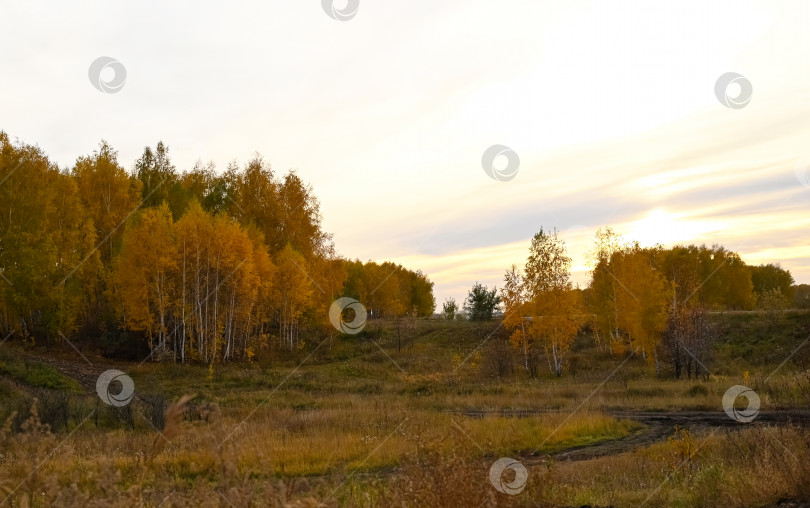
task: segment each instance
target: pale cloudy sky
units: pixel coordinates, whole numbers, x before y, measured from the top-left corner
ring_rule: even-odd
[[[115,146],[128,169],[145,145],[165,140],[179,169],[189,168],[199,157],[223,169],[233,159],[243,162],[258,150],[279,173],[294,167],[313,186],[322,203],[324,224],[344,257],[397,261],[426,272],[435,283],[438,302],[451,295],[460,300],[475,281],[500,285],[505,268],[525,260],[530,238],[541,227],[558,228],[569,243],[577,282],[587,281],[586,248],[595,229],[606,224],[640,243],[722,243],[751,263],[781,262],[799,282],[810,283],[810,1],[603,1],[361,0],[355,17],[345,22],[330,18],[318,0],[231,2],[52,2],[9,0],[0,7],[1,80],[0,128],[26,142],[37,143],[63,167],[94,149],[102,137]],[[520,156],[520,170],[512,181],[494,182],[482,170],[481,155],[493,144],[507,145]],[[90,84],[87,67],[99,56],[112,56],[126,67],[126,83],[118,93],[102,93]],[[715,98],[715,81],[726,72],[742,73],[754,87],[750,103],[742,109],[728,109]]]

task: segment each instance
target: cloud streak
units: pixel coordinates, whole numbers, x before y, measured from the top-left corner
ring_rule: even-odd
[[[244,161],[258,150],[280,171],[296,167],[321,199],[325,229],[333,233],[340,254],[363,259],[393,259],[423,270],[437,283],[437,296],[462,298],[474,281],[499,285],[504,269],[525,259],[530,238],[540,227],[560,229],[569,240],[578,282],[587,282],[586,246],[597,226],[612,225],[632,239],[647,242],[722,243],[752,263],[781,261],[801,281],[810,282],[807,223],[810,188],[800,185],[795,174],[796,159],[810,157],[806,147],[810,134],[810,33],[806,29],[810,6],[805,0],[682,1],[676,4],[639,0],[550,2],[465,0],[364,3],[352,21],[336,24],[316,2],[229,4],[207,0],[170,3],[147,0],[135,3],[92,2],[78,14],[73,6],[30,2],[8,4],[0,18],[0,43],[17,49],[3,59],[4,92],[0,97],[0,128],[25,141],[37,143],[64,168],[105,139],[119,150],[119,161],[135,161],[143,146],[165,141],[178,168],[188,169],[200,158],[223,170],[234,158]],[[87,65],[102,54],[118,59],[127,67],[127,84],[118,94],[100,94],[87,80]],[[512,182],[493,182],[480,167],[482,152],[496,143],[511,147],[521,157],[520,171]],[[740,72],[753,83],[753,99],[744,109],[734,110],[722,106],[714,96],[715,79],[727,72]]]

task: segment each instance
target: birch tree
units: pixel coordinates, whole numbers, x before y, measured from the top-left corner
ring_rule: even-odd
[[[506,273],[504,279],[504,285],[501,289],[501,300],[504,305],[504,313],[503,324],[506,329],[511,331],[510,338],[511,345],[522,352],[525,371],[534,377],[535,373],[534,364],[530,365],[530,350],[535,346],[536,338],[530,333],[532,316],[531,305],[527,298],[524,280],[522,275],[514,263]]]
[[[169,322],[172,300],[174,273],[177,267],[177,252],[172,217],[168,205],[164,204],[158,207],[144,210],[123,237],[122,252],[115,262],[114,270],[125,308],[125,326],[133,330],[140,330],[145,332],[149,340],[150,350],[154,351],[156,347],[166,351],[169,332]]]
[[[550,371],[557,376],[561,376],[565,357],[581,325],[583,311],[579,292],[575,291],[570,279],[571,258],[566,254],[565,245],[556,232],[546,232],[542,229],[533,237],[525,270],[525,283],[527,294],[532,306],[533,316],[530,332],[541,340],[548,360]]]

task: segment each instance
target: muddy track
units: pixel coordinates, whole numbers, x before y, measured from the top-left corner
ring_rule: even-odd
[[[621,454],[665,440],[672,436],[676,426],[686,429],[695,434],[717,431],[725,432],[739,430],[751,425],[760,426],[781,426],[792,423],[810,426],[810,410],[792,410],[790,411],[761,411],[754,422],[743,424],[731,419],[724,411],[677,411],[663,412],[641,411],[604,411],[604,413],[619,419],[633,420],[643,424],[642,428],[623,438],[610,440],[598,443],[569,448],[549,455],[555,460],[562,461],[588,460],[598,457]],[[503,411],[473,410],[453,412],[467,416],[482,418],[489,415],[521,417],[550,413],[570,414],[568,411],[535,409],[535,410]],[[548,459],[548,455],[533,454],[523,458],[529,463]]]

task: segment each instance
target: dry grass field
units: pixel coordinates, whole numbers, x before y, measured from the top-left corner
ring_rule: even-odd
[[[807,314],[784,315],[777,330],[757,317],[718,316],[720,333],[732,339],[715,345],[709,380],[676,380],[663,373],[661,379],[641,358],[617,356],[595,350],[584,333],[575,348],[576,369],[559,379],[541,371],[537,378],[527,376],[516,356],[501,347],[503,336],[496,325],[419,321],[406,331],[400,349],[391,326],[372,322],[364,333],[311,344],[295,355],[266,351],[251,364],[214,367],[115,361],[85,350],[86,361],[68,346],[55,353],[6,343],[0,353],[3,430],[0,434],[0,506],[643,506],[773,506],[810,497],[810,429],[806,412],[810,381],[801,366],[807,355],[799,352],[766,383],[765,378],[777,365],[763,360],[759,335],[768,337],[768,348],[798,347],[800,334],[810,323]],[[736,423],[723,413],[720,401],[727,387],[745,382],[761,396],[763,416],[749,424]],[[102,404],[94,392],[95,378],[108,367],[124,370],[133,378],[137,394],[129,405],[118,408]],[[489,467],[500,457],[511,457],[523,463],[529,475],[525,488],[518,496],[499,493],[489,481]]]

